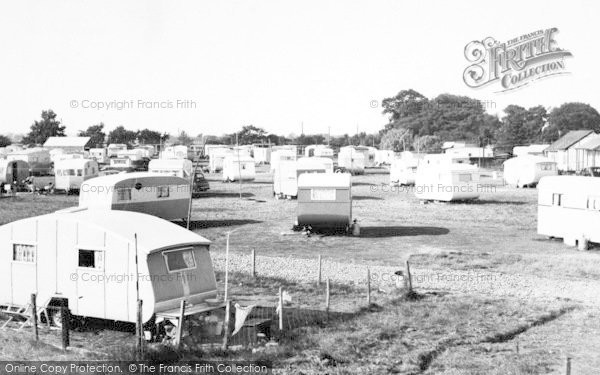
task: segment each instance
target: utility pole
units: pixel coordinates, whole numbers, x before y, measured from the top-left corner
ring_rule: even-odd
[[[301,135],[304,135],[304,131],[303,120],[301,123]]]
[[[238,136],[238,134],[236,131],[236,139],[237,155],[238,171],[239,195],[240,199],[242,198],[242,194],[241,175],[241,167],[240,152]]]

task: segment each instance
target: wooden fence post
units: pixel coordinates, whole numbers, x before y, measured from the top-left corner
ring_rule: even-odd
[[[34,330],[35,340],[39,341],[38,323],[37,318],[36,294],[32,292],[31,297],[31,308],[32,306],[31,318]]]
[[[226,302],[225,309],[225,314],[223,326],[224,331],[222,347],[222,350],[227,350],[228,345],[229,329],[230,310],[231,308],[231,301],[227,300]]]
[[[138,299],[137,303],[136,318],[136,339],[137,351],[141,358],[143,351],[143,340],[144,340],[142,316],[143,300]]]
[[[568,357],[566,359],[566,375],[571,375],[571,359],[572,358]]]
[[[284,308],[283,303],[283,292],[282,287],[279,287],[279,330],[282,331],[283,331],[283,312]]]
[[[61,316],[62,339],[62,344],[63,350],[66,350],[70,345],[69,329],[70,329],[69,325],[70,317],[69,311],[67,307],[63,305],[64,306],[60,306]]]
[[[251,255],[252,267],[252,277],[256,277],[256,259],[255,250],[253,247]]]
[[[322,256],[320,255],[318,255],[318,278],[317,285],[319,286],[321,285],[322,273]]]
[[[326,280],[326,312],[327,318],[329,317],[330,299],[330,280],[328,277]]]
[[[178,325],[176,341],[176,346],[179,348],[181,345],[184,327],[185,316],[185,312],[186,304],[184,299],[180,303],[180,308]]]
[[[413,289],[412,284],[412,279],[410,269],[409,261],[407,259],[406,264],[406,278],[407,276],[406,282],[407,292],[412,292]]]
[[[371,304],[371,280],[370,270],[367,266],[367,306],[370,306]]]

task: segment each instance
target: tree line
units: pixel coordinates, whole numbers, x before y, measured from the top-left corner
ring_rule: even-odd
[[[496,149],[505,149],[509,151],[516,145],[553,142],[571,130],[588,129],[600,132],[600,113],[588,104],[575,102],[565,103],[558,107],[549,110],[540,105],[528,108],[516,105],[508,105],[503,111],[504,115],[500,117],[487,113],[484,107],[490,103],[467,97],[448,94],[442,94],[432,99],[427,98],[415,90],[401,90],[395,97],[385,98],[382,102],[383,114],[388,116],[388,122],[382,131],[381,147],[398,151],[405,149],[432,152],[440,151],[443,141],[465,141],[479,146],[494,145]]]
[[[553,142],[570,130],[589,129],[600,133],[600,115],[597,110],[588,104],[576,102],[565,103],[558,107],[548,109],[541,105],[528,108],[516,105],[509,105],[503,109],[502,117],[487,113],[484,106],[491,103],[464,96],[442,94],[430,99],[412,89],[400,91],[397,95],[382,100],[383,115],[387,116],[387,122],[378,133],[370,134],[364,132],[332,136],[325,134],[277,135],[251,124],[243,126],[240,131],[219,136],[198,134],[194,137],[181,130],[176,136],[147,129],[131,131],[121,125],[106,134],[104,123],[95,124],[78,132],[79,136],[90,136],[89,146],[94,147],[109,143],[136,144],[174,144],[189,145],[193,143],[222,144],[227,145],[244,144],[298,145],[327,144],[335,148],[351,145],[375,146],[396,151],[411,150],[426,152],[439,152],[444,141],[463,141],[480,146],[492,145],[497,149],[511,151],[514,146]],[[59,121],[55,112],[50,109],[42,111],[41,119],[33,122],[28,133],[22,138],[21,143],[27,145],[42,145],[50,136],[65,136],[65,126]],[[0,147],[12,144],[11,138],[0,135]]]

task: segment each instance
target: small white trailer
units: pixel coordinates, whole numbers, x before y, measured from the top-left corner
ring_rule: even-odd
[[[74,158],[75,159],[66,159],[57,161],[54,166],[55,176],[55,183],[54,188],[58,190],[62,190],[69,194],[75,191],[79,191],[82,183],[87,180],[98,176],[99,170],[98,164],[95,160]]]
[[[377,167],[377,163],[376,159],[377,153],[378,152],[377,148],[368,146],[364,146],[365,149],[366,147],[365,158],[365,167],[368,168],[373,168]],[[357,148],[358,151],[363,150],[363,146]]]
[[[139,297],[142,301],[142,321],[151,325],[155,316],[178,309],[181,301],[185,300],[192,309],[199,309],[207,305],[206,300],[217,296],[215,277],[209,252],[210,241],[173,223],[142,213],[121,211],[70,210],[19,220],[0,226],[0,305],[25,306],[29,303],[31,294],[36,293],[38,307],[67,305],[71,315],[136,323],[137,304],[136,281],[139,282]],[[48,309],[51,321],[60,321],[58,309]]]
[[[538,186],[538,234],[554,238],[562,238],[565,244],[571,246],[578,246],[581,250],[587,249],[590,242],[600,243],[600,233],[598,229],[600,225],[600,178],[580,176],[547,176],[540,179]]]
[[[425,165],[423,162],[417,169],[417,173],[415,179],[415,193],[416,197],[422,200],[445,201],[464,201],[476,199],[480,196],[479,175],[480,172],[478,166],[467,164],[457,164]]]
[[[161,159],[187,159],[188,155],[188,147],[183,145],[178,145],[176,146],[169,146],[165,148],[165,150],[160,152],[159,157]]]
[[[254,158],[256,165],[263,164],[269,164],[271,159],[271,150],[268,146],[258,145],[254,145],[252,151],[252,157]]]
[[[297,196],[298,186],[298,177],[304,173],[333,173],[333,163],[332,159],[325,157],[303,157],[296,160],[280,160],[278,166],[273,175],[273,194],[277,199],[282,198],[293,198]]]
[[[503,163],[505,183],[518,187],[535,187],[542,177],[558,175],[557,163],[549,159],[540,156],[530,155],[522,155],[507,160]]]
[[[168,220],[187,219],[191,192],[189,179],[171,176],[163,174],[144,172],[135,172],[133,173],[124,173],[98,177],[90,179],[81,184],[79,199],[79,207],[93,209],[135,211],[153,215]]]
[[[107,157],[111,158],[112,157],[116,157],[119,151],[127,150],[127,145],[123,144],[109,144],[106,150],[107,156]]]
[[[149,163],[148,168],[148,172],[153,173],[159,173],[178,177],[186,179],[190,179],[193,173],[193,164],[191,160],[185,159],[152,159]]]
[[[375,156],[375,163],[377,166],[386,165],[391,165],[395,159],[395,152],[391,150],[377,150]]]
[[[333,149],[325,145],[310,145],[305,148],[305,157],[324,157],[333,158],[334,154]]]
[[[254,180],[256,176],[254,159],[249,156],[227,155],[223,162],[223,167],[222,178],[224,182],[239,181],[237,180],[250,181]]]
[[[353,147],[345,147],[340,150],[338,157],[338,166],[344,169],[353,175],[360,174],[364,174],[365,164],[365,152],[358,151]]]
[[[219,147],[221,148],[211,148],[209,156],[209,169],[210,173],[215,173],[223,170],[224,159],[229,155],[233,155],[233,151],[229,148]]]
[[[297,155],[295,150],[287,149],[279,149],[272,152],[271,157],[271,163],[270,165],[272,173],[278,168],[281,161],[293,161],[297,160]]]
[[[419,164],[422,158],[414,157],[405,157],[407,158],[394,159],[391,164],[390,171],[390,185],[395,186],[403,186],[414,185]]]
[[[90,158],[91,158],[95,160],[100,164],[107,164],[109,161],[106,148],[92,148],[89,150]]]

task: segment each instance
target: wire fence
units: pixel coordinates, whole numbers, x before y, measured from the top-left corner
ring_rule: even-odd
[[[368,313],[379,304],[385,303],[376,293],[384,285],[372,278],[370,269],[364,265],[364,274],[351,285],[333,280],[333,276],[348,276],[334,274],[334,268],[320,257],[309,262],[314,268],[312,272],[305,272],[303,280],[272,276],[275,274],[286,275],[286,270],[282,269],[267,272],[254,251],[241,261],[239,256],[231,261],[236,265],[228,275],[228,285],[224,286],[224,273],[219,270],[223,265],[220,258],[214,263],[222,295],[227,286],[229,308],[220,308],[196,315],[186,316],[180,329],[178,321],[162,329],[154,339],[165,344],[192,349],[218,348],[233,351],[275,344],[299,329],[332,327],[337,324],[348,324],[359,315]],[[8,328],[31,334],[35,331],[41,341],[59,347],[89,347],[94,335],[85,335],[78,331],[69,333],[68,315],[58,306],[51,306],[45,314],[37,314],[36,320],[26,317],[34,310],[22,311],[21,318],[7,324]],[[561,351],[557,353],[564,362],[558,373],[571,374],[593,374],[600,373],[597,361],[591,361],[584,354],[574,355]],[[410,264],[406,262],[396,275],[395,288],[405,293],[413,290]],[[132,341],[131,330],[124,329],[122,337],[127,343]],[[306,263],[306,259],[289,258],[289,267],[296,267],[296,260]],[[55,312],[63,313],[57,320]],[[102,335],[95,340],[106,340]]]

